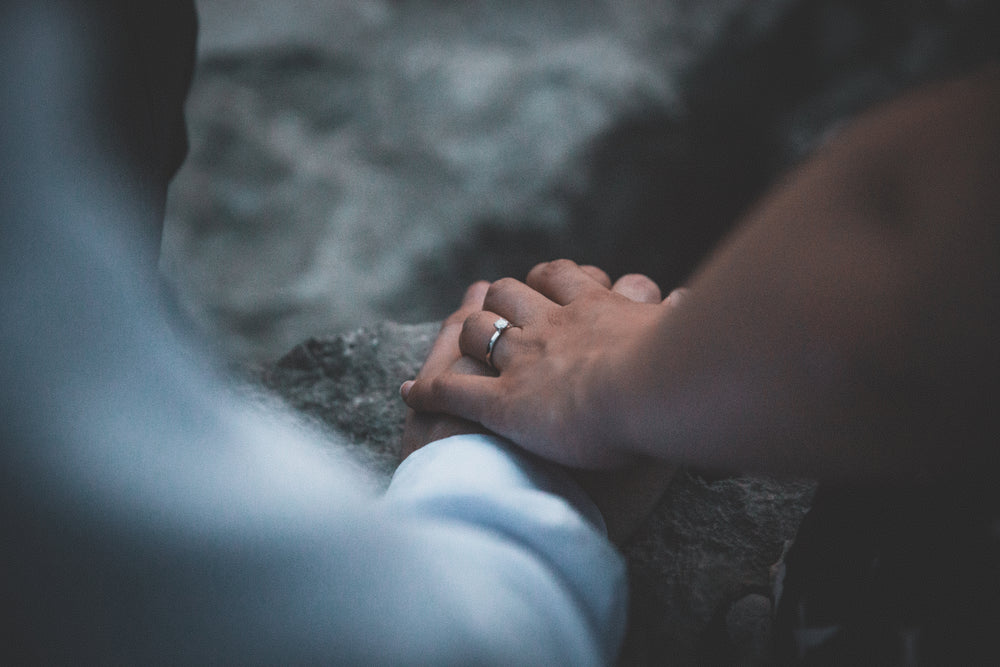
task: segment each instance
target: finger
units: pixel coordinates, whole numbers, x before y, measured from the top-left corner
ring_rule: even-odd
[[[480,281],[470,286],[465,292],[460,308],[449,316],[444,322],[417,377],[425,377],[435,375],[444,371],[457,359],[461,356],[458,343],[463,323],[470,314],[479,312],[489,286],[488,282]]]
[[[477,281],[469,286],[465,292],[458,312],[467,311],[466,315],[471,312],[482,309],[484,300],[489,288],[490,283],[486,281]]]
[[[690,294],[690,290],[687,288],[676,288],[663,301],[664,304],[671,307],[676,307],[689,298]]]
[[[653,304],[660,303],[662,297],[659,286],[649,278],[640,274],[628,274],[619,278],[610,289],[636,302]]]
[[[449,319],[442,327],[431,348],[417,376],[421,378],[434,376],[444,371],[457,359],[461,357],[458,341],[462,326],[459,322]]]
[[[612,282],[607,273],[598,267],[591,265],[581,265],[580,269],[608,290],[612,287]]]
[[[449,371],[452,373],[467,375],[495,376],[495,374],[484,362],[466,355],[464,355],[451,364]]]
[[[404,401],[411,409],[421,412],[445,413],[480,423],[484,423],[483,417],[489,417],[488,409],[494,409],[497,393],[501,391],[499,378],[470,375],[445,374],[427,379],[420,379],[403,383],[400,392]]]
[[[608,290],[575,263],[569,260],[562,259],[537,265],[529,273],[526,280],[526,284],[559,305],[566,305],[583,294],[597,292],[604,292]]]
[[[497,315],[488,311],[480,311],[467,318],[461,330],[459,341],[459,348],[463,354],[486,363],[491,341],[497,332],[496,323],[501,318]],[[522,329],[515,326],[510,326],[502,331],[493,344],[490,362],[495,369],[502,369],[513,351],[517,349]]]
[[[448,316],[442,323],[442,329],[456,323],[461,325],[469,314],[482,309],[484,300],[489,288],[490,283],[486,281],[477,281],[469,286],[464,293],[459,308]]]
[[[538,320],[542,315],[556,306],[552,301],[527,285],[512,278],[503,278],[491,284],[484,298],[482,309],[494,313],[507,319],[516,326],[523,326]]]

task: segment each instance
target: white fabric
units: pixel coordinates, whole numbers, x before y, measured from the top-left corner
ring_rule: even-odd
[[[157,303],[155,283],[113,229],[127,229],[129,212],[117,207],[115,165],[105,165],[88,145],[74,145],[73,128],[86,126],[86,72],[73,71],[73,48],[56,34],[47,49],[15,49],[13,40],[45,37],[27,29],[5,36],[0,52],[12,66],[0,74],[5,94],[3,150],[4,178],[0,180],[0,305],[0,515],[5,536],[0,551],[0,591],[7,621],[0,663],[227,664],[600,664],[612,661],[622,634],[625,589],[623,561],[607,541],[593,506],[567,478],[494,439],[471,435],[437,442],[416,453],[401,467],[383,499],[370,490],[360,470],[335,455],[319,436],[283,417],[246,405],[213,374],[214,363],[173,334]]]
[[[567,476],[495,437],[480,435],[466,435],[435,442],[411,455],[397,471],[386,495],[386,503],[404,515],[427,518],[437,522],[450,521],[520,546],[546,569],[532,592],[532,607],[537,603],[552,604],[553,618],[561,617],[560,631],[547,630],[543,636],[569,638],[565,655],[582,650],[576,657],[562,664],[589,664],[597,658],[610,663],[624,631],[625,605],[625,573],[620,555],[602,536],[606,534],[601,516],[588,497]],[[511,610],[530,626],[533,613],[528,607]],[[502,558],[485,567],[496,573],[511,565]],[[511,570],[509,575],[519,579],[524,571]],[[514,619],[506,615],[506,624]]]

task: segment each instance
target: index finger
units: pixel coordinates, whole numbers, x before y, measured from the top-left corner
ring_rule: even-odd
[[[461,357],[459,346],[459,338],[465,319],[482,308],[484,299],[490,284],[481,280],[467,288],[460,307],[445,320],[417,377],[431,377],[447,370],[455,360]]]

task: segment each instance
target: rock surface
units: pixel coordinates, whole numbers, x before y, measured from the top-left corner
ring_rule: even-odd
[[[198,70],[188,105],[192,152],[172,189],[163,246],[163,265],[188,312],[233,356],[271,360],[308,335],[383,321],[431,321],[446,316],[471,280],[523,274],[536,262],[566,255],[605,267],[612,273],[648,272],[669,288],[679,283],[765,186],[847,117],[918,81],[997,56],[1000,5],[993,0],[884,1],[832,0],[524,0],[503,3],[365,0],[199,0],[202,28]]]
[[[282,398],[296,411],[312,418],[346,436],[354,454],[385,484],[400,462],[400,439],[406,410],[397,392],[403,380],[415,377],[438,331],[438,324],[403,325],[386,322],[373,327],[321,338],[311,338],[299,344],[273,364],[261,365],[254,374],[256,381]]]
[[[813,484],[752,477],[710,479],[689,470],[679,473],[652,515],[624,548],[630,573],[631,602],[629,630],[620,663],[626,665],[694,664],[700,661],[759,664],[766,658],[766,640],[769,624],[772,567],[779,561],[811,499]],[[405,412],[397,393],[400,382],[415,375],[438,329],[436,324],[407,325],[383,323],[372,327],[302,342],[275,363],[261,366],[255,372],[256,381],[297,410],[344,434],[355,457],[385,484],[399,459],[399,440]]]

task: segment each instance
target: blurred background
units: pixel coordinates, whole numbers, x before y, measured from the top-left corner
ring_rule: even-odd
[[[916,83],[974,67],[999,54],[1000,4],[992,0],[508,0],[504,2],[445,0],[200,0],[199,62],[187,109],[192,152],[171,188],[161,265],[189,317],[233,359],[272,360],[308,336],[342,331],[384,320],[414,322],[440,319],[453,308],[466,284],[478,278],[520,277],[536,262],[561,256],[598,264],[613,274],[647,272],[667,289],[683,282],[708,250],[763,190],[854,114]]]

